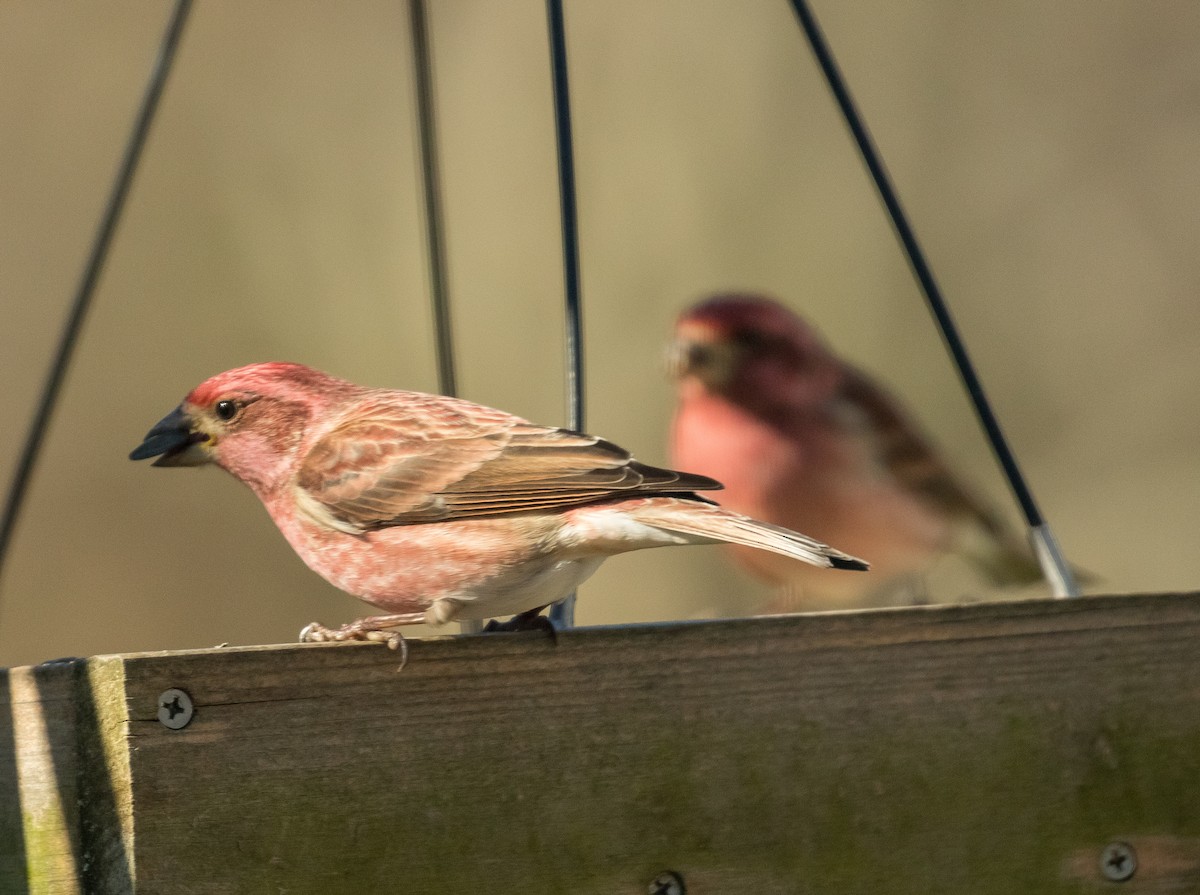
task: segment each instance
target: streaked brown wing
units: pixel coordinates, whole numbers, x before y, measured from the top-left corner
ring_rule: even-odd
[[[907,487],[950,516],[971,518],[994,536],[1009,536],[1008,527],[995,511],[962,484],[917,424],[900,410],[899,402],[865,373],[847,365],[842,395],[860,409],[867,419],[880,461],[888,471]]]
[[[632,459],[628,452],[602,439],[558,429],[534,426],[520,419],[451,399],[424,396],[420,415],[407,408],[370,407],[327,434],[310,451],[301,468],[297,484],[336,517],[361,529],[558,508],[640,493],[682,492],[720,488],[712,479],[647,466]],[[452,426],[443,420],[425,426],[431,416],[447,408],[461,415]]]

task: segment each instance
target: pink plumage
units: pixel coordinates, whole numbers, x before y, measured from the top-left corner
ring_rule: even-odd
[[[917,579],[945,550],[961,550],[997,584],[1027,583],[1038,579],[1040,569],[1018,535],[949,467],[912,417],[884,387],[863,372],[836,356],[811,326],[781,304],[759,295],[717,294],[685,311],[677,322],[672,354],[679,395],[672,433],[672,464],[721,480],[726,488],[717,498],[723,506],[788,528],[801,529],[871,560],[872,576],[812,576],[803,565],[778,563],[769,554],[732,547],[737,561],[781,590],[773,609],[841,608],[905,600],[923,592]]]
[[[733,542],[828,568],[864,569],[865,563],[800,534],[722,509],[694,492],[721,487],[710,478],[642,465],[626,451],[597,437],[532,424],[511,414],[457,399],[408,391],[365,388],[297,364],[265,363],[227,371],[204,382],[147,434],[131,459],[157,458],[155,466],[218,465],[251,487],[300,558],[329,582],[387,612],[334,631],[310,625],[308,639],[371,637],[382,628],[418,622],[441,624],[456,618],[483,618],[535,611],[565,596],[611,555],[654,546]]]

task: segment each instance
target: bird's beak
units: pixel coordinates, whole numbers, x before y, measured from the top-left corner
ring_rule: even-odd
[[[130,460],[140,460],[157,457],[153,466],[197,466],[210,462],[212,458],[209,446],[210,436],[195,429],[193,421],[181,405],[157,423],[147,434],[141,444],[130,453]]]
[[[728,384],[733,376],[736,364],[736,350],[733,344],[708,337],[681,335],[668,346],[667,364],[668,374],[677,381],[690,377],[696,378],[711,388],[721,388]]]

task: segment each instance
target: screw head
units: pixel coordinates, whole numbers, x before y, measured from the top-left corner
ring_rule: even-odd
[[[1108,844],[1102,851],[1100,858],[1100,869],[1105,878],[1114,882],[1122,882],[1132,878],[1137,868],[1137,859],[1134,850],[1128,843],[1116,841]]]
[[[647,889],[648,895],[686,895],[686,890],[682,876],[672,871],[664,871],[653,880]]]
[[[176,730],[181,729],[188,725],[194,716],[194,705],[188,693],[181,689],[172,688],[164,691],[159,695],[157,716],[160,723],[169,728]]]

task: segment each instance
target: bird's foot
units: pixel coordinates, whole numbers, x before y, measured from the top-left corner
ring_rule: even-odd
[[[482,630],[486,633],[532,631],[547,631],[555,641],[557,637],[557,630],[550,619],[541,613],[545,606],[539,606],[516,615],[504,622],[493,619],[489,620]]]
[[[373,619],[363,619],[335,629],[330,629],[316,622],[310,623],[300,633],[300,642],[334,642],[353,641],[382,642],[387,644],[390,649],[399,649],[405,639],[399,632],[384,630],[363,623],[375,621]]]
[[[391,650],[399,650],[402,656],[400,670],[406,665],[408,653],[407,641],[399,631],[385,630],[396,625],[412,623],[412,617],[394,615],[363,618],[335,629],[328,628],[316,621],[304,627],[300,633],[300,642],[335,642],[356,641],[385,643]]]

